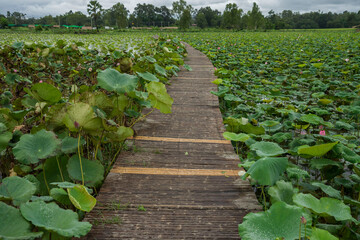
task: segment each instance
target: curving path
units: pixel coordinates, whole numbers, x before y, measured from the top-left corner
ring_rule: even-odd
[[[187,45],[188,55],[186,62],[192,67],[193,71],[181,71],[178,76],[173,78],[168,89],[169,94],[174,98],[173,113],[166,115],[156,111],[137,127],[137,136],[133,141],[132,152],[125,152],[121,154],[107,178],[97,198],[98,202],[96,208],[84,219],[93,223],[94,227],[86,239],[223,239],[239,239],[237,226],[248,212],[260,210],[256,197],[247,181],[242,181],[238,176],[238,157],[234,153],[231,143],[223,139],[222,134],[224,130],[221,114],[219,108],[218,98],[209,92],[216,91],[216,86],[210,82],[216,78],[213,73],[214,67],[204,54]]]

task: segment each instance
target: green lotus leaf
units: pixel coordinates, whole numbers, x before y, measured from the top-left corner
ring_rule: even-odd
[[[37,201],[35,202],[28,202],[20,206],[20,210],[25,219],[32,222],[36,226],[43,228],[47,230],[55,232],[65,237],[80,237],[86,235],[90,230],[92,225],[87,222],[78,222],[78,214],[70,210],[65,210],[61,208],[54,202],[48,203],[41,201]]]
[[[78,148],[78,138],[66,137],[63,140],[62,138],[61,151],[66,154],[77,152]],[[84,139],[82,138],[81,137],[80,144],[80,145],[84,145],[86,143]]]
[[[342,200],[340,199],[342,199],[341,194],[341,192],[328,185],[323,184],[325,183],[317,182],[312,182],[314,183],[310,183],[314,186],[318,187],[325,193],[329,196],[335,198]]]
[[[323,124],[324,120],[320,117],[316,115],[312,114],[306,114],[308,115],[303,115],[300,119],[301,121],[316,125],[318,125]]]
[[[54,155],[57,150],[60,146],[61,142],[60,141],[53,132],[47,131],[43,129],[35,134],[26,134],[21,136],[20,140],[17,144],[13,149],[13,153],[15,157],[20,163],[27,164],[33,164],[38,163],[40,159],[44,159]]]
[[[293,240],[299,238],[299,234],[300,220],[302,216],[307,220],[306,227],[309,228],[311,227],[312,219],[310,215],[305,212],[302,208],[295,206],[289,205],[285,203],[280,201],[273,204],[269,210],[265,212],[254,213],[250,213],[243,218],[243,223],[239,225],[239,234],[242,240],[273,240],[278,238],[281,239]],[[305,228],[303,225],[301,231],[301,237],[305,236]]]
[[[82,168],[84,176],[84,181],[86,186],[93,187],[97,186],[101,183],[104,178],[104,168],[102,164],[98,161],[96,160],[89,160],[83,157],[81,159],[82,164]],[[79,157],[78,155],[73,155],[69,160],[69,161],[67,165],[67,169],[70,177],[71,178],[76,181],[82,181],[82,177],[81,172]]]
[[[282,180],[275,183],[277,184],[269,188],[268,193],[270,196],[272,204],[273,204],[280,201],[284,202],[290,205],[293,205],[293,195],[297,193],[298,191],[298,189],[294,189],[292,183],[290,182],[286,182]]]
[[[320,200],[310,194],[299,193],[293,197],[294,203],[300,206],[307,208],[320,215],[325,216],[333,216],[337,221],[354,220],[351,214],[350,207],[346,205],[341,201],[337,199],[325,197],[321,198]]]
[[[277,156],[282,154],[286,152],[276,143],[271,142],[267,142],[261,141],[263,142],[258,142],[252,145],[251,145],[250,149],[256,151],[256,154],[261,157],[273,156]]]
[[[340,168],[342,167],[342,164],[339,162],[328,159],[322,159],[312,158],[310,164],[311,168],[320,170],[321,169],[327,166],[336,166]],[[335,145],[334,149],[336,147]]]
[[[44,166],[44,171],[43,171],[36,176],[37,179],[40,183],[40,194],[43,195],[49,195],[48,188],[51,189],[55,187],[51,184],[54,182],[70,181],[71,180],[67,172],[66,168],[68,161],[68,157],[64,156],[59,156],[61,157],[55,157],[49,158],[45,161]],[[45,181],[46,178],[46,183]]]
[[[249,175],[261,185],[274,185],[275,182],[279,179],[281,174],[285,171],[286,168],[288,163],[288,159],[285,157],[265,157],[258,160],[252,165],[244,176],[243,178],[245,178]]]
[[[60,188],[52,188],[50,191],[50,196],[58,202],[65,205],[71,205],[72,203],[69,198],[68,194],[64,189]]]
[[[120,142],[121,142],[134,135],[134,130],[128,127],[120,126],[121,127],[117,128],[116,132],[110,132],[105,135],[113,141]]]
[[[96,199],[88,193],[88,192],[84,186],[80,185],[77,185],[73,188],[68,188],[67,190],[70,200],[76,208],[81,210],[84,211],[89,212],[93,209],[96,204]]]
[[[155,71],[161,75],[164,75],[162,76],[167,77],[167,74],[165,69],[156,63],[154,65],[155,67]]]
[[[2,132],[4,133],[0,133],[0,152],[1,152],[6,149],[10,140],[12,139],[13,135],[11,132]]]
[[[250,138],[250,136],[246,134],[241,133],[239,134],[234,133],[230,132],[224,132],[223,135],[225,139],[238,142],[238,141],[243,142],[244,142]]]
[[[341,121],[337,121],[335,124],[335,128],[341,130],[341,129],[350,130],[354,129],[355,128],[351,125],[345,122]]]
[[[360,156],[352,150],[344,145],[342,144],[338,144],[333,148],[333,152],[334,152],[340,156],[340,157],[345,159],[347,161],[353,163],[360,163]]]
[[[335,145],[339,143],[338,142],[334,142],[334,143],[321,144],[319,145],[311,146],[311,147],[306,145],[300,146],[298,149],[298,154],[304,154],[317,157],[320,157],[324,155],[331,150],[332,150]]]
[[[212,82],[213,84],[220,85],[223,81],[223,80],[219,78],[217,79],[216,79],[213,81]]]
[[[265,129],[261,126],[260,127],[256,126],[251,125],[253,124],[248,123],[244,125],[240,125],[238,126],[239,132],[244,132],[248,134],[263,135],[265,133]]]
[[[0,239],[7,240],[16,240],[20,239],[24,240],[29,239],[33,239],[41,237],[43,233],[41,232],[31,232],[32,226],[29,222],[25,220],[21,214],[19,209],[10,206],[0,201],[0,216],[2,216],[0,219]]]
[[[265,121],[259,124],[262,126],[267,127],[273,127],[280,124],[280,122],[271,120],[266,120],[268,121]]]
[[[332,234],[325,230],[317,228],[312,228],[312,233],[310,239],[311,240],[338,240],[338,238],[332,235]]]
[[[19,206],[21,203],[26,202],[31,199],[32,195],[36,192],[36,187],[34,184],[27,180],[17,176],[14,176],[3,179],[1,186],[0,184],[0,199],[10,199],[14,202],[12,203],[16,206]]]
[[[159,82],[153,82],[146,84],[146,88],[149,94],[148,100],[150,100],[152,106],[160,110],[160,112],[165,113],[171,113],[171,108],[173,103],[173,99],[168,95],[166,88],[164,84]]]
[[[323,105],[327,105],[332,103],[333,101],[334,100],[326,99],[319,99],[318,102]]]
[[[136,89],[138,82],[138,77],[136,76],[118,72],[118,71],[114,69],[109,68],[99,73],[97,78],[98,82],[98,86],[108,91],[113,91],[119,94],[122,94],[134,91]]]
[[[224,99],[225,101],[236,102],[241,102],[242,100],[241,98],[232,94],[225,94]]]
[[[52,85],[47,83],[36,83],[38,84],[34,84],[31,89],[32,91],[32,96],[36,99],[41,102],[46,102],[51,104],[59,102],[61,99],[62,95],[59,89]]]
[[[289,178],[293,178],[300,179],[309,178],[310,176],[308,171],[301,169],[297,167],[290,167],[286,169],[287,174]]]
[[[278,132],[280,133],[277,133],[273,135],[272,135],[271,139],[272,139],[278,143],[281,143],[285,141],[289,140],[293,138],[291,133],[285,132],[287,133]]]
[[[137,75],[142,78],[148,81],[153,82],[159,82],[159,80],[156,76],[151,73],[147,72],[143,73],[137,72]]]
[[[67,112],[63,120],[64,124],[68,127],[70,131],[74,131],[76,132],[82,129],[90,131],[96,131],[102,128],[102,122],[101,118],[96,117],[92,107],[89,104],[85,103],[79,102],[69,106],[67,109]]]

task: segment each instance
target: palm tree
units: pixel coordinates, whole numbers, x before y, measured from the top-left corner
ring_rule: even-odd
[[[92,2],[91,0],[87,6],[87,11],[90,16],[94,19],[94,24],[97,30],[98,31],[99,31],[97,25],[97,20],[100,16],[100,15],[103,10],[101,5],[97,0],[93,0]]]

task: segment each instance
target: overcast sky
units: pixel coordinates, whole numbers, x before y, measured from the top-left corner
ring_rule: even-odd
[[[50,14],[55,16],[56,15],[62,14],[71,10],[76,11],[81,11],[86,14],[86,6],[89,1],[87,0],[25,0],[0,0],[0,13],[5,15],[7,11],[13,12],[18,11],[27,14],[27,17],[40,17]],[[265,16],[272,9],[277,13],[283,10],[290,10],[298,12],[320,11],[327,12],[329,11],[338,13],[347,10],[353,12],[358,12],[360,9],[360,0],[255,0],[255,1]],[[246,12],[251,9],[252,4],[254,0],[242,0],[235,1],[213,0],[187,0],[187,3],[198,9],[202,7],[209,6],[222,12],[224,9],[227,3],[235,3]],[[118,2],[120,2],[124,4],[126,8],[132,12],[137,3],[143,3],[152,4],[156,6],[160,6],[164,5],[170,8],[173,1],[161,0],[121,0],[99,0],[100,4],[106,9]],[[207,5],[203,5],[205,1]]]

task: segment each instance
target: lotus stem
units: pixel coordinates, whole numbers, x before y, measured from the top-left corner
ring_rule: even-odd
[[[266,198],[264,190],[264,186],[261,186],[262,193],[263,197],[264,205],[265,213],[267,210],[267,205],[266,207],[267,201],[266,203]]]
[[[84,177],[82,163],[80,149],[80,145],[81,135],[79,131],[78,140],[78,151],[80,166],[82,181],[82,185],[84,185]]]
[[[43,172],[44,181],[48,191],[48,192],[50,196],[50,189],[47,182],[46,178],[45,167],[44,168],[45,162],[42,166]]]
[[[300,218],[299,232],[299,240],[301,240],[301,225],[302,223]]]
[[[105,175],[106,176],[110,170],[111,167],[116,159],[117,156],[122,149],[124,144],[121,144],[121,147],[119,149],[115,154],[110,164],[109,164],[107,169]]]
[[[104,132],[106,130],[103,130],[100,138],[99,141],[96,146],[95,155],[95,160],[97,160],[97,155],[99,146],[102,141]]]
[[[59,170],[61,177],[61,178],[63,182],[65,181],[63,176],[61,168],[59,162],[58,156],[56,156],[56,159]]]
[[[144,115],[137,119],[131,124],[130,128],[132,128],[134,125],[135,124],[139,121],[145,118],[152,113],[155,109],[153,108],[150,112]]]

